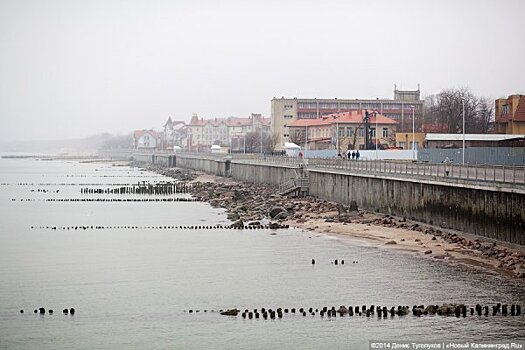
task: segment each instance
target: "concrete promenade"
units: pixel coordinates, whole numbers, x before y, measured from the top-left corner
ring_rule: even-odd
[[[310,195],[343,204],[350,204],[353,200],[361,207],[377,212],[402,216],[416,220],[481,236],[525,246],[525,167],[479,166],[468,166],[390,161],[357,161],[337,159],[313,159],[302,160],[297,158],[207,154],[161,154],[127,153],[113,156],[121,158],[133,159],[151,164],[189,168],[221,176],[230,176],[236,180],[269,184],[276,187],[297,176],[308,175]]]

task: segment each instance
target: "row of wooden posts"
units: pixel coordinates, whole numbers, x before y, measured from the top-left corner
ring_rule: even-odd
[[[136,194],[159,195],[165,195],[181,193],[189,193],[195,185],[184,182],[179,182],[157,183],[152,184],[144,182],[128,186],[124,186],[109,188],[91,188],[85,187],[80,189],[81,194]]]
[[[184,197],[174,197],[172,198],[58,198],[36,199],[19,199],[18,201],[23,202],[195,202],[200,201],[196,198]],[[12,202],[17,201],[18,200],[13,197]]]
[[[75,308],[66,308],[62,310],[63,314],[66,315],[71,314],[69,315],[74,315],[76,311]],[[34,314],[46,315],[46,309],[43,307],[38,308],[40,309],[34,309]],[[49,315],[53,315],[54,314],[54,310],[52,309],[48,309],[47,311]],[[20,309],[20,314],[24,314],[24,309]]]
[[[185,225],[147,226],[109,225],[111,226],[101,225],[74,225],[70,226],[31,226],[31,229],[50,230],[92,230],[115,229],[126,229],[130,230],[135,229],[180,230],[196,230],[237,229],[243,229],[236,226],[220,225]],[[260,230],[264,229],[273,230],[285,228],[289,228],[289,225],[270,224],[266,225],[259,224],[261,225],[244,225],[244,229],[251,230]]]
[[[399,316],[407,316],[410,312],[415,316],[435,315],[460,317],[475,316],[495,316],[499,315],[506,316],[521,316],[521,306],[517,304],[508,305],[499,303],[491,306],[478,304],[472,307],[468,307],[463,304],[455,305],[451,304],[437,305],[415,305],[411,308],[407,306],[388,307],[371,305],[367,307],[366,305],[358,306],[340,306],[337,310],[335,307],[311,308],[278,308],[274,310],[270,308],[252,309],[254,310],[246,309],[242,312],[238,308],[217,311],[222,315],[229,316],[236,316],[240,313],[243,318],[268,319],[282,318],[286,314],[308,316],[306,315],[325,317],[363,316],[370,317],[375,315],[379,318],[385,318]],[[188,313],[198,313],[201,311],[190,309]],[[215,310],[203,310],[204,313],[211,312],[215,312]]]

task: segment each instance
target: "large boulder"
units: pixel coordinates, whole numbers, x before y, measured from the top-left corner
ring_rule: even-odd
[[[237,316],[239,312],[239,310],[237,309],[229,309],[227,310],[219,313],[222,315],[231,316]]]
[[[429,305],[425,308],[424,312],[432,315],[437,313],[439,308],[439,306],[437,305]]]
[[[242,219],[239,220],[230,225],[231,228],[236,228],[243,229],[244,227],[244,223]]]
[[[340,306],[338,310],[336,311],[341,315],[339,316],[343,316],[347,314],[348,313],[348,309],[344,306]]]
[[[274,217],[274,219],[279,220],[285,220],[288,216],[288,212],[284,211],[279,213]]]
[[[272,219],[276,217],[279,213],[284,212],[286,213],[286,209],[283,207],[279,206],[275,206],[270,209],[269,214]]]
[[[450,315],[454,315],[455,311],[455,305],[445,304],[444,304],[438,308],[437,313],[439,315],[447,316]]]

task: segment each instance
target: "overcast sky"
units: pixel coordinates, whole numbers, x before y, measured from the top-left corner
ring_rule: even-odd
[[[0,136],[2,140],[21,139],[45,139],[81,137],[104,131],[122,133],[141,128],[160,128],[168,117],[188,121],[194,111],[203,117],[246,116],[253,112],[270,116],[270,100],[274,97],[392,98],[394,83],[401,89],[415,89],[420,82],[423,95],[431,94],[450,87],[470,87],[475,94],[496,98],[515,93],[525,93],[525,27],[523,23],[525,0],[460,0],[442,1],[407,0],[229,1],[154,1],[150,0],[94,1],[52,1],[0,0]]]

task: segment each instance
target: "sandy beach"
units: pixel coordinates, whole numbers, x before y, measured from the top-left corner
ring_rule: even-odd
[[[270,218],[268,212],[271,208],[281,206],[287,210],[286,218],[275,217],[280,223],[321,234],[332,235],[365,243],[379,245],[387,249],[395,250],[402,254],[415,254],[424,259],[436,259],[445,263],[467,265],[473,268],[482,269],[488,273],[499,274],[514,278],[525,278],[525,247],[495,241],[465,233],[445,229],[397,217],[375,213],[361,209],[350,211],[337,204],[309,197],[297,198],[290,196],[280,196],[272,187],[256,184],[241,183],[230,179],[207,174],[198,173],[193,182],[206,183],[206,195],[201,190],[194,194],[214,205],[226,208],[231,220],[241,219],[245,222]],[[245,194],[257,194],[252,202],[244,196],[233,200],[232,191],[239,191]],[[260,199],[264,199],[267,205],[260,205]]]

